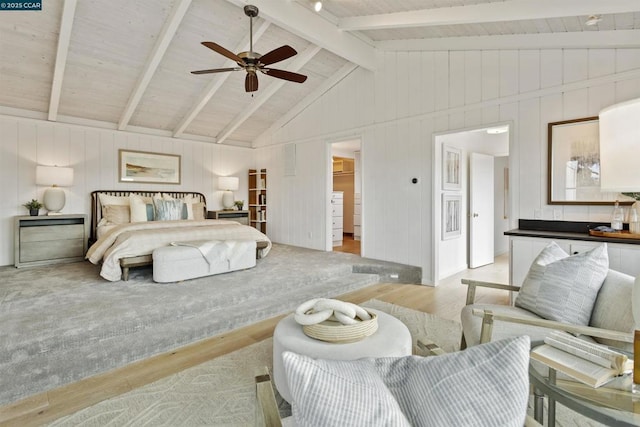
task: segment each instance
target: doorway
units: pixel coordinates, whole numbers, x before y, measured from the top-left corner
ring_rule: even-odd
[[[361,158],[361,141],[360,138],[334,142],[330,144],[331,164],[330,204],[331,234],[327,247],[334,251],[351,253],[361,255],[362,223],[361,209],[362,205]]]
[[[433,281],[436,285],[441,280],[467,269],[493,263],[494,257],[508,253],[508,240],[504,233],[510,227],[509,210],[511,204],[508,190],[510,131],[510,123],[504,123],[495,125],[438,135],[434,136],[433,175],[433,195],[432,199],[433,213]],[[472,158],[479,160],[473,162],[484,183],[471,176],[473,172]],[[459,175],[459,181],[456,186],[450,183],[452,171]],[[459,218],[459,226],[451,228],[449,223],[452,218]],[[457,166],[452,168],[450,162],[458,156]]]

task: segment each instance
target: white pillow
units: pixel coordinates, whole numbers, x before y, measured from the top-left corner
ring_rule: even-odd
[[[131,222],[144,222],[148,221],[147,208],[147,204],[151,202],[151,198],[141,196],[137,194],[130,194],[129,199],[130,203],[131,217]]]
[[[580,325],[588,325],[598,293],[607,275],[609,266],[606,242],[589,251],[571,256],[562,250],[555,242],[551,242],[548,246],[543,249],[533,262],[515,301],[516,306],[534,313],[545,319]]]
[[[284,366],[292,399],[292,410],[297,424],[302,426],[377,426],[381,425],[450,426],[508,426],[521,427],[525,420],[529,394],[528,374],[530,341],[526,335],[475,346],[464,351],[433,357],[412,357],[366,358],[353,361],[344,361],[316,359],[289,352],[283,353]]]

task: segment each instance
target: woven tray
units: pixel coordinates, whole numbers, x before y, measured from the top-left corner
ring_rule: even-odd
[[[376,332],[378,328],[377,314],[369,312],[371,319],[362,321],[352,325],[344,325],[337,321],[331,320],[327,320],[321,323],[312,325],[307,325],[303,326],[303,332],[308,336],[315,339],[328,342],[339,343],[346,343],[359,341]]]
[[[640,234],[632,234],[627,230],[623,230],[619,232],[604,232],[590,229],[589,234],[593,236],[605,237],[625,239],[635,239],[640,240]]]

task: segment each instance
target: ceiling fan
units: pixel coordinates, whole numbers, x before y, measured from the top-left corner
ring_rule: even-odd
[[[250,47],[248,51],[235,54],[214,42],[206,41],[201,43],[205,46],[237,63],[237,67],[200,70],[190,72],[193,74],[204,74],[244,70],[246,71],[245,86],[246,92],[258,91],[258,82],[257,73],[258,71],[266,75],[293,82],[302,83],[308,78],[304,75],[279,69],[267,68],[267,66],[287,59],[297,54],[296,50],[288,45],[284,45],[269,52],[263,55],[253,51],[253,18],[258,16],[259,9],[253,5],[245,5],[244,12],[250,19]]]

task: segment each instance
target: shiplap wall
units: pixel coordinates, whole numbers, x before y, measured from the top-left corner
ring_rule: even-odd
[[[379,54],[376,72],[356,70],[276,133],[262,138],[257,160],[269,169],[269,182],[276,184],[269,191],[269,235],[276,241],[324,249],[327,221],[327,176],[329,169],[325,161],[328,141],[362,136],[363,210],[363,254],[367,257],[421,266],[423,270],[423,284],[433,283],[432,239],[438,235],[432,231],[432,167],[434,134],[501,122],[512,122],[513,132],[510,150],[511,166],[512,227],[516,227],[518,218],[534,218],[534,212],[542,212],[543,218],[552,219],[553,211],[546,203],[546,127],[549,122],[597,115],[602,107],[640,96],[640,49],[558,49],[554,50],[510,50],[431,52],[384,52]],[[607,220],[610,208],[601,206],[555,206],[563,220]],[[281,160],[283,143],[296,143],[298,176],[283,177]],[[419,186],[409,183],[412,176],[420,179]]]
[[[37,164],[71,166],[74,170],[74,185],[65,189],[67,200],[62,213],[81,213],[90,214],[90,192],[96,190],[133,190],[146,189],[202,192],[207,198],[208,210],[221,209],[221,193],[217,188],[216,177],[231,175],[240,177],[240,189],[235,194],[237,200],[247,200],[248,169],[253,167],[253,151],[249,149],[215,144],[72,125],[61,124],[38,120],[0,116],[0,201],[0,265],[13,265],[13,216],[29,214],[21,204],[33,198],[42,199],[45,187],[35,185],[35,169]],[[118,183],[118,152],[119,148],[181,155],[182,176],[180,185]]]

